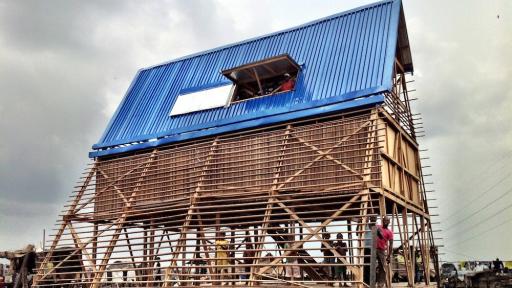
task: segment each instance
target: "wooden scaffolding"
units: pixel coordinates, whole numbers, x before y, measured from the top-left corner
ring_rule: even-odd
[[[367,277],[371,261],[367,243],[375,216],[379,219],[387,215],[392,221],[390,227],[394,233],[394,254],[386,270],[388,286],[401,281],[410,286],[436,285],[437,255],[425,193],[419,154],[408,99],[403,70],[397,60],[395,68],[394,89],[386,94],[386,105],[337,115],[306,120],[168,146],[126,155],[98,159],[87,168],[62,214],[51,245],[33,283],[37,287],[76,285],[80,287],[184,287],[211,286],[318,287],[346,284],[363,287],[369,284]]]

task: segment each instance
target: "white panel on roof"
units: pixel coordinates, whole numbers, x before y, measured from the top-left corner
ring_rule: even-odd
[[[220,107],[221,107],[227,104],[230,98],[232,87],[234,85],[228,84],[230,85],[226,85],[190,93],[178,95],[178,97],[169,115],[172,116],[198,111]]]

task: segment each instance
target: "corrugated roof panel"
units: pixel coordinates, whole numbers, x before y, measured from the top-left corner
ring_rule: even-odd
[[[391,87],[391,74],[401,9],[400,0],[389,0],[331,16],[294,28],[189,56],[139,71],[126,95],[98,144],[94,145],[92,149],[105,149],[117,145],[166,137],[185,132],[229,125],[233,123],[317,107],[349,100],[385,91]],[[228,81],[220,71],[278,55],[288,53],[301,67],[294,91],[239,102],[223,107],[170,117],[169,113],[182,89],[197,89]],[[298,113],[288,115],[303,115]]]

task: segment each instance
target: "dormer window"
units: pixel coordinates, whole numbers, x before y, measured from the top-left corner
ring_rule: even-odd
[[[229,69],[221,72],[236,85],[231,98],[231,102],[236,102],[264,96],[268,96],[283,92],[292,91],[295,87],[296,79],[301,67],[287,54],[281,55]]]

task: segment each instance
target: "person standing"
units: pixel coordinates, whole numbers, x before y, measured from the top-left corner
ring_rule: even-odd
[[[300,270],[299,266],[295,265],[299,262],[298,261],[296,257],[296,252],[290,252],[286,259],[285,273],[287,277],[290,281],[295,281],[296,279],[300,279]],[[295,241],[294,235],[293,235],[290,230],[285,232],[290,234],[286,236],[283,237],[288,241],[284,243],[283,248],[283,253],[289,252]]]
[[[342,257],[343,258],[338,258],[336,262],[338,264],[335,268],[335,279],[338,281],[343,281],[347,280],[347,277],[346,272],[347,268],[344,264],[342,260],[345,260],[347,252],[347,245],[348,244],[343,241],[343,235],[342,233],[338,233],[336,237],[337,241],[335,243],[334,248],[336,249],[337,253],[341,255]]]
[[[335,273],[334,268],[335,268],[333,264],[335,263],[334,254],[329,248],[328,246],[332,247],[334,246],[332,240],[330,240],[330,233],[326,232],[324,232],[322,236],[323,240],[321,246],[321,252],[323,253],[324,259],[323,257],[323,262],[328,265],[326,271],[329,276],[330,279],[333,279]],[[327,243],[328,245],[325,244]]]
[[[219,232],[219,236],[215,243],[216,251],[216,276],[223,280],[225,279],[225,274],[229,273],[229,256],[228,258],[229,242],[225,238],[225,232]],[[221,285],[225,284],[221,281]]]
[[[377,241],[377,265],[378,263],[377,272],[377,279],[378,287],[383,287],[387,282],[386,268],[391,258],[393,246],[393,233],[388,227],[390,223],[390,219],[386,216],[382,217],[382,225],[377,225],[376,233],[377,235],[376,239]]]
[[[245,266],[244,269],[244,275],[243,273],[241,279],[246,280],[250,278],[250,275],[251,267],[253,263],[255,255],[255,253],[250,237],[246,237],[246,248],[243,253],[243,262]]]
[[[497,257],[495,261],[493,261],[494,271],[497,273],[501,273],[503,270],[504,266],[502,261],[498,258]]]
[[[157,257],[155,259],[155,268],[154,273],[155,271],[154,281],[157,282],[155,286],[161,284],[158,282],[161,282],[162,278],[162,272],[161,268],[160,259],[161,258]]]

